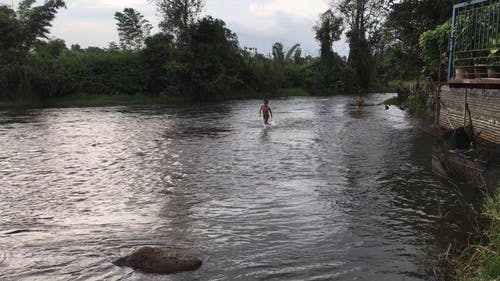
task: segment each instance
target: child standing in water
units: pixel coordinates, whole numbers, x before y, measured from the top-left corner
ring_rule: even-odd
[[[259,112],[259,116],[262,116],[264,120],[264,124],[266,125],[270,125],[268,121],[271,116],[272,119],[272,111],[270,105],[269,107],[269,102],[268,100],[264,100],[264,102],[261,106]]]
[[[356,98],[356,104],[357,112],[360,113],[363,111],[364,103],[364,98],[362,96],[358,95]]]

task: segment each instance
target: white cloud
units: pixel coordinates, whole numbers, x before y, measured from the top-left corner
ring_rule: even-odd
[[[51,28],[51,37],[60,38],[64,39],[68,46],[77,43],[84,47],[92,46],[103,47],[107,47],[109,43],[118,41],[118,35],[114,13],[122,10],[127,7],[133,8],[142,14],[155,26],[157,25],[154,6],[145,1],[133,0],[123,0],[119,1],[105,0],[73,0],[67,2],[67,8],[59,10]],[[153,33],[157,31],[156,27],[153,31]]]
[[[292,29],[292,26],[296,27],[302,25],[301,30],[306,30],[310,33],[314,24],[319,17],[319,14],[328,8],[328,0],[262,0],[243,0],[230,2],[219,0],[207,0],[207,12],[217,17],[224,19],[229,26],[235,26],[241,31],[249,33],[257,33],[265,36],[280,35],[278,34],[289,33],[293,37],[296,30]]]
[[[252,1],[249,6],[249,10],[253,15],[263,17],[272,17],[280,13],[286,14],[292,16],[297,16],[306,18],[315,17],[323,11],[327,9],[327,3],[323,0],[310,0],[306,1],[302,0],[275,0],[271,1]]]
[[[100,22],[78,21],[65,21],[63,25],[57,25],[52,28],[51,37],[64,39],[68,47],[74,44],[78,44],[85,48],[89,46],[106,47],[110,42],[119,40],[115,26],[106,24],[105,26]]]
[[[229,28],[239,35],[241,46],[259,47],[259,51],[265,54],[269,52],[274,42],[283,42],[287,47],[297,43],[301,44],[305,53],[316,55],[319,47],[314,39],[313,26],[319,18],[319,14],[325,11],[328,7],[329,0],[205,0],[205,14],[224,20]],[[51,37],[64,39],[68,45],[79,43],[82,47],[91,46],[105,47],[112,41],[117,41],[118,37],[114,13],[128,7],[134,8],[145,16],[155,27],[153,33],[158,31],[157,26],[159,19],[154,5],[148,0],[66,0],[67,8],[59,10],[51,30]],[[347,49],[345,43],[341,42],[333,46],[340,54],[345,54]],[[11,4],[13,0],[0,0],[0,4]],[[38,0],[41,4],[44,0]],[[19,0],[13,1],[18,4]]]
[[[109,9],[120,10],[124,8],[129,7],[133,8],[137,10],[150,8],[153,6],[148,1],[142,0],[122,0],[118,1],[114,0],[74,0],[72,1],[67,1],[67,5],[73,7],[84,7],[98,9]]]

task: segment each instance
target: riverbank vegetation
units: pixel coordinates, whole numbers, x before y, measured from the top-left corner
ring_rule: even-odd
[[[463,233],[465,237],[447,246],[446,250],[437,254],[433,254],[423,262],[431,272],[428,274],[433,276],[438,280],[479,281],[487,281],[498,280],[500,273],[500,197],[499,193],[490,193],[486,191],[483,202],[479,207],[479,211],[470,205],[464,206],[469,218],[468,222],[470,231]]]
[[[66,6],[64,0],[47,0],[37,7],[35,0],[21,0],[17,7],[0,4],[0,107],[88,106],[154,104],[165,104],[240,98],[257,98],[274,96],[360,94],[376,89],[398,90],[398,97],[385,103],[401,105],[413,113],[423,112],[435,102],[437,87],[446,76],[447,50],[450,27],[451,6],[461,0],[414,1],[340,0],[318,16],[316,24],[311,27],[311,33],[318,42],[319,56],[304,55],[299,42],[291,47],[278,42],[272,43],[272,53],[266,55],[251,46],[241,46],[235,33],[227,27],[223,20],[208,16],[200,17],[204,1],[152,0],[162,18],[159,33],[151,34],[152,26],[140,12],[131,7],[115,13],[119,42],[110,42],[107,47],[93,47],[81,48],[77,43],[67,47],[65,40],[49,37],[49,28],[58,11]],[[497,195],[486,200],[485,213],[491,222],[484,236],[484,244],[472,247],[463,255],[448,258],[462,263],[454,263],[455,278],[461,280],[492,280],[500,275],[500,259],[498,255],[500,199]],[[344,35],[349,45],[349,57],[342,57],[332,49],[333,43],[340,40]]]
[[[95,105],[185,102],[235,98],[298,95],[329,95],[343,93],[359,94],[375,90],[394,90],[396,86],[390,81],[403,80],[418,80],[426,62],[419,57],[418,35],[448,18],[451,1],[438,1],[431,3],[420,1],[409,1],[341,0],[320,15],[311,32],[318,42],[319,56],[304,56],[300,44],[285,46],[279,42],[272,44],[272,54],[260,54],[256,48],[240,46],[237,35],[227,27],[223,20],[201,15],[203,1],[158,0],[153,2],[162,18],[159,26],[160,32],[151,35],[152,25],[140,12],[131,7],[114,13],[120,42],[110,42],[109,46],[81,48],[77,43],[67,47],[64,40],[49,37],[49,29],[57,11],[65,7],[64,0],[48,0],[36,7],[36,1],[22,0],[16,8],[0,4],[0,38],[0,106],[83,104]],[[333,43],[341,39],[343,33],[347,37],[350,49],[348,58],[342,57],[332,50]],[[419,25],[408,25],[407,19],[414,19]]]
[[[494,195],[487,195],[484,202],[482,215],[487,221],[484,227],[479,230],[481,239],[479,243],[475,245],[469,246],[457,264],[457,268],[456,275],[458,280],[478,280],[482,281],[491,280],[497,280],[500,276],[500,203],[500,194]]]

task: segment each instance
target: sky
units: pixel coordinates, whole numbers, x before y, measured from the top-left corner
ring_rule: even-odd
[[[276,42],[281,42],[287,49],[297,43],[301,44],[304,55],[319,56],[319,44],[315,41],[313,27],[317,22],[320,14],[328,9],[329,0],[206,0],[202,15],[210,15],[223,20],[228,28],[238,35],[240,47],[255,47],[260,54],[268,55],[271,51],[272,45]],[[155,27],[152,32],[158,32],[157,25],[160,19],[155,7],[149,0],[66,0],[67,8],[59,10],[51,30],[50,37],[64,39],[67,45],[78,44],[84,48],[91,46],[102,47],[107,47],[111,41],[118,42],[118,35],[114,15],[115,11],[121,11],[125,8],[133,8],[145,16]],[[342,56],[348,56],[348,45],[343,41],[334,43],[333,49]],[[12,1],[16,4],[20,0],[0,0],[2,4],[11,5]]]

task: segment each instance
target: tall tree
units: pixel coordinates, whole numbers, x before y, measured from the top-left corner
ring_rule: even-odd
[[[329,9],[321,14],[319,21],[315,27],[314,25],[315,39],[320,43],[320,61],[319,68],[321,72],[322,82],[323,86],[329,87],[336,81],[340,80],[341,72],[337,70],[338,63],[336,63],[336,57],[332,48],[334,42],[339,40],[344,29],[343,19],[335,15],[331,9]]]
[[[167,70],[165,65],[174,58],[175,50],[175,46],[173,36],[169,34],[158,33],[147,38],[145,42],[146,48],[141,52],[143,59],[147,66],[148,76],[149,77],[147,85],[149,94],[158,94],[166,90],[171,82],[167,78]]]
[[[320,19],[318,23],[314,28],[315,32],[315,39],[319,42],[320,46],[320,50],[321,60],[322,65],[326,67],[331,64],[331,61],[333,57],[333,51],[332,46],[334,42],[340,40],[341,35],[344,29],[343,23],[343,19],[334,15],[333,11],[330,9],[320,15]]]
[[[120,43],[120,47],[125,50],[139,50],[143,48],[145,39],[149,36],[152,26],[144,17],[141,13],[137,11],[132,8],[126,8],[121,12],[116,12],[114,17],[117,21],[118,30]]]
[[[5,5],[1,5],[0,8],[0,58],[0,62],[2,62],[2,57],[7,58],[7,52],[12,50],[17,47],[19,43],[20,37],[17,18],[14,10]]]
[[[195,23],[202,10],[204,4],[203,0],[151,0],[157,5],[157,9],[163,16],[163,18],[159,25],[160,29],[165,33],[170,33],[176,36],[177,40],[183,43],[187,43],[189,39],[188,35],[190,26]]]
[[[344,19],[349,27],[347,34],[350,48],[349,56],[347,64],[353,75],[354,82],[359,86],[361,90],[367,90],[370,84],[373,66],[372,53],[372,46],[374,46],[378,37],[377,31],[379,30],[384,18],[385,4],[386,0],[341,0],[338,6],[339,11],[343,14]]]
[[[49,29],[52,26],[51,22],[55,17],[58,9],[66,7],[64,0],[47,0],[43,5],[32,7],[36,0],[24,0],[19,3],[17,14],[17,17],[21,34],[21,42],[20,47],[26,50],[31,50],[44,39],[48,39]]]
[[[20,55],[32,50],[44,40],[42,39],[47,39],[51,25],[51,21],[55,18],[56,13],[58,9],[65,6],[65,2],[61,0],[47,0],[44,5],[33,7],[36,0],[24,0],[19,3],[17,12],[6,5],[0,5],[0,56],[8,50],[11,54],[14,52]],[[6,55],[12,59],[12,55]]]
[[[201,100],[209,98],[219,94],[223,94],[241,84],[238,75],[242,62],[237,35],[228,29],[223,21],[207,16],[194,24],[190,27],[189,34],[192,39],[186,48],[177,48],[176,52],[182,52],[164,65],[167,72],[167,77],[172,82],[171,91],[189,95]]]

